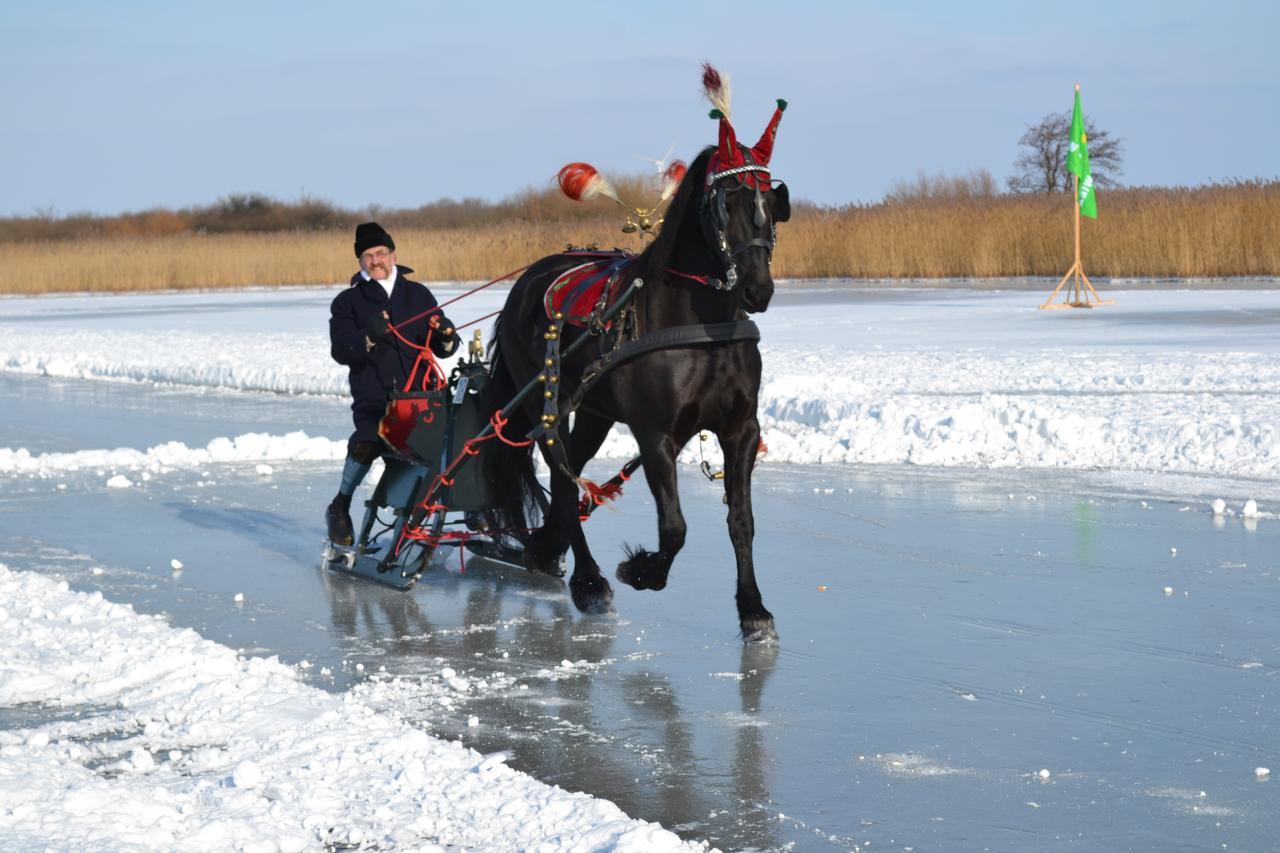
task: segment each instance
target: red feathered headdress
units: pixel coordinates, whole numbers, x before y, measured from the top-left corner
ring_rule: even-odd
[[[750,149],[750,164],[737,141],[730,117],[730,89],[728,76],[722,74],[709,63],[704,63],[702,80],[705,95],[712,104],[711,117],[719,120],[719,137],[717,150],[711,159],[708,169],[708,178],[713,179],[715,175],[729,169],[739,168],[750,165],[767,166],[771,157],[779,121],[787,105],[785,100],[779,99],[773,116],[757,144]],[[739,177],[749,186],[767,189],[769,185],[768,171],[743,170]]]

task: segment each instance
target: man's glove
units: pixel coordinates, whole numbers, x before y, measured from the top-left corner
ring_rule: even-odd
[[[442,335],[439,339],[440,343],[440,349],[442,357],[448,357],[454,354],[462,342],[461,336],[454,329],[450,328],[443,333],[436,333]]]
[[[393,343],[394,335],[390,327],[390,322],[384,313],[373,316],[364,326],[364,331],[369,340],[374,343]]]
[[[431,317],[430,324],[432,328],[431,349],[439,358],[447,358],[455,353],[462,341],[461,336],[456,331],[452,322],[442,314],[438,313]]]

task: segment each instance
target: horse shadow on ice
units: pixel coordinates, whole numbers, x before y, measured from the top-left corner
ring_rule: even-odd
[[[778,659],[777,646],[743,646],[737,674],[738,708],[701,714],[709,719],[710,738],[682,707],[672,677],[649,668],[621,676],[622,695],[642,729],[631,741],[648,740],[637,748],[655,782],[644,793],[647,813],[670,827],[692,827],[696,836],[724,849],[781,849],[784,842],[775,835],[778,825],[767,770],[773,763],[769,753],[763,696]],[[716,741],[732,730],[732,752],[700,751],[699,742]]]
[[[687,668],[677,676],[662,671],[662,657],[627,660],[631,627],[625,620],[579,615],[561,581],[468,557],[464,574],[457,571],[453,549],[441,549],[443,565],[434,563],[411,593],[401,592],[322,570],[335,640],[347,646],[375,649],[387,671],[401,676],[433,675],[446,666],[466,675],[489,679],[501,671],[522,687],[461,696],[459,706],[431,723],[430,728],[484,752],[511,751],[511,765],[544,781],[612,800],[633,816],[655,820],[728,849],[754,846],[769,850],[778,846],[767,770],[771,766],[764,694],[777,660],[778,647],[753,644],[741,648],[736,702],[715,712],[689,711],[678,695],[682,689],[715,690],[700,671],[691,685]],[[474,713],[484,722],[478,729],[464,729],[461,722]],[[732,750],[721,751],[725,736],[732,737]],[[691,705],[706,708],[705,696]]]

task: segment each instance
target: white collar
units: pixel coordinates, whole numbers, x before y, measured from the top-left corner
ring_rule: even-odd
[[[398,276],[398,266],[393,264],[389,277],[385,279],[380,279],[376,281],[382,286],[390,299],[395,282]],[[363,280],[368,281],[372,280],[371,276],[361,268],[360,273]]]

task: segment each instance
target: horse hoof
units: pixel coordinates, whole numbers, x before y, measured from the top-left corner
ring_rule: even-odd
[[[638,590],[660,590],[666,587],[669,570],[669,563],[661,558],[657,553],[638,550],[618,565],[614,576],[620,581]]]
[[[613,596],[612,589],[602,576],[598,580],[585,583],[576,584],[571,581],[570,585],[573,602],[580,612],[591,615],[611,615],[616,612],[612,604]]]
[[[743,620],[741,624],[742,641],[747,644],[776,645],[780,641],[772,617]]]

